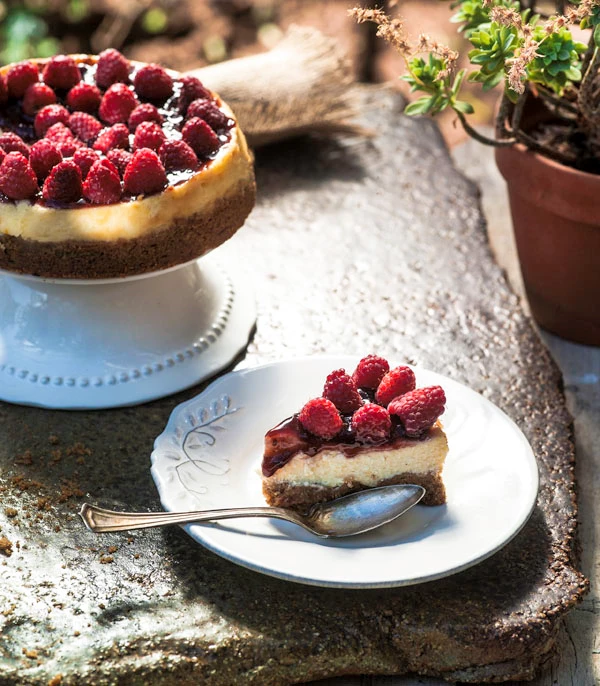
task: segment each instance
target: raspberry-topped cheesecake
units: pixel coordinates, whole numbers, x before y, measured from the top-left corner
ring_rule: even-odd
[[[379,356],[371,355],[362,359],[351,376],[342,369],[335,370],[327,377],[322,396],[308,401],[298,414],[287,419],[266,433],[262,470],[264,495],[270,505],[305,510],[315,503],[330,500],[352,492],[378,486],[403,483],[419,484],[427,490],[421,503],[429,505],[441,505],[447,500],[441,475],[448,448],[447,440],[439,419],[445,408],[445,393],[440,386],[417,388],[414,372],[404,365],[390,370],[388,362]]]
[[[81,278],[119,277],[162,269],[197,258],[227,240],[241,227],[256,200],[252,161],[243,135],[227,105],[195,77],[181,75],[153,64],[131,62],[113,48],[96,56],[56,56],[47,60],[30,60],[0,69],[0,269],[48,277]]]

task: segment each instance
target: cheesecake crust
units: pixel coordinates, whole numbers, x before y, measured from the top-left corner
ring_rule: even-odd
[[[304,512],[316,503],[328,501],[357,491],[364,490],[367,486],[355,481],[348,481],[338,486],[332,487],[304,484],[296,484],[288,482],[263,480],[263,493],[269,505],[288,508]],[[445,489],[440,472],[428,472],[424,473],[406,472],[380,481],[369,488],[398,484],[414,484],[423,486],[427,491],[420,504],[435,506],[444,504],[446,500]]]
[[[202,256],[229,239],[243,224],[254,204],[256,191],[255,184],[243,181],[225,197],[217,199],[209,209],[188,216],[175,219],[166,229],[131,239],[120,238],[112,241],[92,240],[38,241],[10,235],[0,235],[0,269],[18,273],[49,278],[80,278],[91,279],[123,277],[150,272],[185,263]]]

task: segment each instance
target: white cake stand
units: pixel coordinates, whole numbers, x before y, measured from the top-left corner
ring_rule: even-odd
[[[95,409],[137,404],[168,395],[192,386],[227,366],[246,346],[256,318],[255,303],[247,285],[241,283],[238,269],[227,270],[218,263],[218,254],[212,253],[202,259],[168,270],[130,278],[98,280],[45,279],[0,272],[0,400],[49,408],[76,409]]]

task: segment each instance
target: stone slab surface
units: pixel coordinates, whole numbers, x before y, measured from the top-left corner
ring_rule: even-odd
[[[490,255],[474,186],[457,172],[433,124],[402,118],[399,99],[382,92],[366,95],[365,120],[379,132],[373,140],[299,141],[260,151],[258,163],[259,203],[245,228],[220,251],[254,279],[260,319],[244,365],[314,353],[361,353],[374,351],[436,370],[473,387],[505,410],[526,433],[538,460],[542,487],[530,522],[507,547],[482,564],[447,579],[407,588],[371,591],[342,591],[294,585],[242,569],[199,547],[179,528],[95,537],[84,529],[76,513],[83,498],[116,509],[158,509],[159,501],[148,468],[153,438],[162,431],[172,408],[200,388],[139,407],[109,411],[70,413],[0,405],[0,547],[13,554],[0,556],[0,684],[285,684],[344,674],[420,674],[472,682],[529,678],[550,659],[565,613],[583,597],[587,580],[577,571],[575,488],[570,418],[561,389],[561,375]]]

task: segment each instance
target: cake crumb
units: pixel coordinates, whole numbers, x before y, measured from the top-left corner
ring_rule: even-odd
[[[7,557],[11,557],[13,550],[13,544],[7,537],[3,536],[0,539],[0,553],[4,554]]]
[[[58,436],[54,434],[50,434],[48,438],[48,442],[52,445],[56,445],[60,443],[60,440]]]
[[[111,555],[102,555],[100,558],[100,563],[103,564],[109,564],[113,562],[115,558]]]
[[[37,659],[38,657],[38,651],[34,649],[30,649],[23,647],[22,652],[27,658],[32,659]]]
[[[118,549],[117,546],[110,546],[108,549],[108,553],[111,554],[116,553]]]
[[[75,632],[74,630],[73,636],[77,637],[81,635],[81,632],[77,630]]]
[[[63,677],[62,674],[57,674],[49,680],[47,686],[60,686]]]
[[[4,511],[5,515],[10,518],[16,517],[18,513],[18,510],[12,507],[6,507]]]

